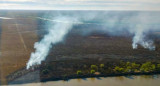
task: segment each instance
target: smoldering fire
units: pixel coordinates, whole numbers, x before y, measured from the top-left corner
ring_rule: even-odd
[[[155,49],[154,42],[152,39],[147,39],[146,36],[150,31],[159,31],[159,27],[158,23],[160,23],[160,18],[156,17],[159,14],[153,14],[155,15],[148,13],[134,13],[130,12],[126,13],[117,13],[113,14],[109,12],[105,12],[101,13],[102,12],[97,12],[85,13],[85,12],[81,14],[77,13],[63,15],[65,14],[55,15],[54,15],[52,19],[50,19],[38,17],[40,19],[51,22],[52,23],[48,23],[49,27],[47,27],[48,33],[49,34],[44,35],[43,39],[38,42],[37,42],[34,44],[35,52],[33,52],[32,51],[31,56],[27,64],[27,69],[28,69],[32,66],[37,64],[41,64],[41,61],[45,60],[49,52],[50,48],[56,44],[56,43],[60,42],[64,39],[66,34],[72,29],[74,25],[88,24],[88,25],[92,24],[103,25],[103,29],[98,29],[100,33],[101,32],[106,32],[106,34],[108,33],[111,35],[121,35],[120,32],[126,31],[131,34],[134,35],[132,41],[133,41],[132,45],[133,49],[137,49],[138,45],[142,45],[141,46],[150,50],[154,50]],[[90,30],[88,31],[83,31],[88,34],[89,34],[94,30]],[[95,21],[96,19],[96,22],[92,22],[90,21]]]

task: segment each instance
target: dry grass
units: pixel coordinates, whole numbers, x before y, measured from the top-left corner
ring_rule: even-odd
[[[23,24],[19,24],[22,22],[17,22],[16,20],[11,20],[13,21],[8,20],[4,20],[2,21],[1,30],[1,41],[0,45],[1,51],[0,62],[0,66],[1,82],[4,84],[6,84],[6,76],[7,76],[11,73],[15,71],[25,67],[28,60],[30,56],[30,53],[34,50],[33,47],[35,41],[37,41],[37,33],[33,31],[33,32],[20,33],[22,32],[32,30],[36,30],[37,28],[37,22],[31,19],[23,19]],[[18,24],[16,27],[16,21]],[[30,24],[32,25],[28,25],[28,23]]]

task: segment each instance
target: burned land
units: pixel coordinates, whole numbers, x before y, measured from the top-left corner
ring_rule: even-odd
[[[52,48],[48,55],[46,60],[41,63],[43,64],[35,66],[34,70],[30,69],[30,72],[34,71],[39,70],[40,81],[57,80],[64,80],[72,78],[78,78],[102,76],[107,76],[135,74],[153,74],[159,73],[160,55],[160,44],[159,46],[160,40],[159,35],[151,34],[154,35],[154,39],[156,47],[156,50],[152,51],[139,46],[138,49],[132,49],[131,45],[132,41],[131,36],[111,36],[104,34],[97,34],[93,33],[93,34],[87,36],[83,36],[76,34],[73,32],[78,33],[74,30],[69,34],[64,41],[59,43],[52,47]],[[28,72],[24,71],[24,73],[22,72],[13,72],[15,73],[9,75],[8,78],[9,81],[12,81],[17,78],[24,75],[22,74],[24,74],[30,73]],[[148,66],[146,67],[150,70],[149,72],[146,68],[146,71],[142,70],[143,68],[142,66],[143,64],[156,66],[154,67],[156,68]],[[123,70],[121,69],[116,69],[116,67],[123,68]],[[21,71],[26,70],[25,68],[21,68],[23,69],[18,71]],[[134,64],[138,66],[132,68]],[[128,69],[125,68],[130,67],[132,67]],[[92,69],[92,66],[96,66],[94,67]]]
[[[46,29],[47,25],[41,20],[36,18],[37,16],[41,16],[43,12],[39,13],[33,12],[24,12],[14,11],[16,12],[10,11],[5,11],[3,16],[14,18],[10,20],[0,20],[1,38],[1,47],[0,45],[1,52],[0,65],[1,83],[4,84],[10,83],[15,81],[15,83],[24,83],[20,80],[26,79],[25,75],[30,74],[34,77],[37,73],[37,81],[59,80],[73,78],[82,77],[80,78],[87,77],[91,77],[108,75],[125,74],[149,74],[160,73],[160,32],[151,32],[146,36],[150,39],[153,39],[156,49],[154,50],[150,50],[146,49],[139,45],[137,50],[132,48],[132,39],[133,35],[129,35],[127,32],[123,32],[121,36],[112,36],[108,34],[104,33],[100,33],[94,32],[87,35],[85,34],[80,34],[82,29],[85,30],[98,28],[101,29],[101,27],[96,25],[86,26],[88,25],[83,25],[79,27],[76,26],[68,33],[63,41],[56,44],[52,47],[45,61],[43,61],[41,65],[37,65],[30,69],[26,71],[26,64],[30,56],[31,52],[34,52],[34,43],[42,39],[45,34],[48,34]]]

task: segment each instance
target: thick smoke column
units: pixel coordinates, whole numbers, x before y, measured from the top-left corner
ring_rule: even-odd
[[[59,17],[55,19],[54,18],[54,22],[53,25],[48,28],[48,34],[46,34],[40,42],[36,42],[34,45],[35,50],[36,49],[34,53],[31,53],[31,56],[28,63],[27,64],[27,69],[29,69],[32,65],[41,64],[41,61],[45,60],[46,56],[48,55],[49,51],[52,46],[53,45],[63,40],[66,34],[71,30],[73,25],[77,23],[75,22],[79,22],[74,18],[68,17],[63,17],[61,16]]]
[[[133,36],[132,43],[131,45],[133,49],[137,49],[138,47],[138,45],[140,45],[145,48],[151,50],[155,50],[154,40],[153,42],[153,40],[146,37],[149,32],[160,31],[159,27],[160,20],[159,15],[160,13],[156,13],[150,14],[152,13],[133,12],[108,12],[87,12],[89,13],[84,12],[78,13],[80,12],[74,12],[76,13],[66,14],[62,13],[61,16],[57,17],[54,15],[53,19],[50,19],[38,17],[36,18],[41,19],[46,21],[50,21],[54,24],[49,24],[48,33],[49,34],[46,34],[40,42],[36,42],[34,46],[35,50],[36,49],[34,53],[31,53],[31,56],[28,63],[27,64],[27,69],[29,69],[32,65],[41,64],[41,61],[45,60],[45,59],[47,56],[51,47],[55,44],[62,41],[67,33],[72,29],[73,25],[83,25],[81,26],[88,24],[87,26],[90,26],[91,29],[86,29],[79,33],[83,35],[85,34],[88,35],[93,32],[96,32],[94,31],[105,33],[114,36],[114,35],[119,36],[124,34],[121,33],[126,32],[128,32],[128,35]],[[91,25],[96,25],[99,27],[97,28],[93,28],[95,27]],[[63,16],[66,15],[68,16]]]

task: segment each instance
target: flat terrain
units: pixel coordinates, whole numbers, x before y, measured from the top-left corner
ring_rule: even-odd
[[[36,33],[37,27],[37,22],[36,20],[24,18],[16,16],[16,14],[11,15],[12,13],[13,12],[9,12],[5,14],[7,15],[13,18],[14,19],[10,19],[2,20],[0,22],[0,27],[1,31],[0,36],[1,34],[0,41],[0,53],[1,51],[0,60],[0,67],[1,83],[6,84],[6,76],[7,76],[11,73],[15,71],[25,67],[26,63],[28,60],[30,56],[30,54],[33,50],[33,45],[36,40],[37,42],[37,31]]]
[[[142,48],[141,45],[138,49],[134,50],[133,50],[131,45],[132,43],[132,36],[126,34],[122,36],[110,36],[106,34],[94,33],[93,31],[93,33],[89,35],[83,36],[76,33],[79,33],[79,29],[89,29],[84,26],[85,27],[74,27],[74,28],[66,37],[64,41],[53,46],[46,60],[40,67],[40,71],[42,71],[46,65],[53,65],[54,70],[52,74],[57,74],[59,71],[59,75],[68,71],[73,71],[70,69],[79,65],[78,69],[82,67],[78,64],[89,64],[87,65],[105,63],[103,64],[113,65],[113,63],[117,63],[121,61],[139,62],[138,63],[149,61],[159,63],[160,61],[160,36],[159,32],[156,32],[150,35],[152,36],[155,42],[156,47],[156,51],[151,51],[147,49]],[[4,20],[0,20],[0,35],[1,33],[0,42],[0,75],[0,79],[2,84],[7,84],[7,80],[6,77],[11,76],[15,74],[22,69],[24,69],[28,60],[30,56],[30,53],[34,51],[33,47],[35,42],[39,40],[43,37],[46,32],[45,27],[44,29],[45,25],[42,21],[31,17],[35,17],[40,15],[36,13],[35,12],[31,13],[28,12],[28,14],[24,12],[14,12],[10,11],[5,13],[5,16],[13,18],[14,19]],[[40,72],[40,77],[43,78],[44,76]],[[22,74],[18,76],[23,76],[23,74]],[[94,27],[90,27],[90,29],[92,28]]]

